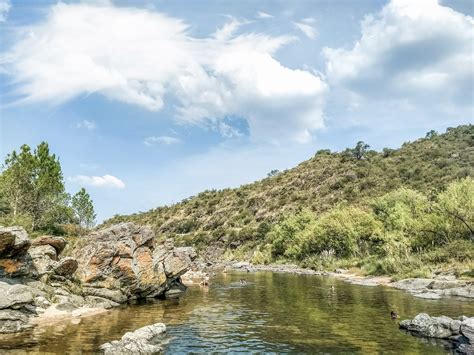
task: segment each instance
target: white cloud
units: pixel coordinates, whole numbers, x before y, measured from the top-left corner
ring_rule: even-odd
[[[148,146],[152,146],[158,144],[167,145],[171,145],[176,144],[181,142],[181,140],[175,137],[169,136],[149,136],[151,137],[147,137],[144,141],[144,144]]]
[[[305,22],[293,22],[294,26],[307,36],[307,37],[311,39],[315,39],[317,35],[317,32],[315,28],[311,25]]]
[[[441,105],[446,109],[449,105],[472,104],[472,97],[474,77],[473,46],[474,37],[473,18],[438,4],[436,0],[393,0],[377,14],[367,16],[362,23],[361,35],[352,48],[325,48],[324,53],[327,59],[327,75],[332,85],[349,90],[358,101],[378,99],[378,101],[396,100],[404,105],[411,104],[412,106]]]
[[[273,18],[274,16],[262,11],[258,11],[256,17],[260,19],[266,19]]]
[[[121,189],[125,188],[125,183],[116,177],[108,174],[103,176],[91,176],[79,175],[69,178],[70,181],[86,186],[116,188]]]
[[[230,21],[226,23],[213,34],[213,37],[218,41],[225,41],[231,39],[234,35],[237,30],[242,26],[249,23],[248,21],[241,21],[237,19],[230,16]]]
[[[11,8],[11,4],[10,0],[0,0],[0,22],[2,22],[6,21],[9,12]]]
[[[83,120],[79,122],[76,125],[77,128],[83,128],[89,130],[93,130],[97,127],[96,126],[95,122],[87,120]]]
[[[285,67],[275,57],[276,51],[294,39],[288,36],[271,36],[259,33],[234,34],[242,23],[234,19],[212,36],[205,38],[193,38],[188,31],[188,27],[183,21],[152,11],[118,7],[59,3],[51,8],[45,21],[17,30],[18,42],[1,56],[0,60],[16,84],[17,94],[23,98],[20,102],[50,102],[59,104],[77,96],[98,93],[111,99],[138,105],[155,112],[163,108],[165,97],[177,102],[176,119],[184,123],[216,126],[228,116],[239,116],[247,121],[251,138],[258,141],[309,141],[314,130],[323,126],[323,105],[327,86],[319,76],[309,71]]]

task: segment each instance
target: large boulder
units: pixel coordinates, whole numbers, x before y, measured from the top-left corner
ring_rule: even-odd
[[[138,226],[132,223],[122,223],[93,233],[82,238],[81,242],[76,245],[72,254],[78,262],[77,277],[83,282],[86,287],[95,288],[105,288],[111,290],[118,290],[128,299],[148,297],[156,297],[163,294],[170,286],[172,282],[188,270],[195,255],[194,251],[184,248],[173,248],[169,241],[163,245],[156,245],[153,231],[147,227]]]
[[[53,247],[55,250],[57,255],[58,255],[63,251],[66,246],[67,242],[64,238],[60,237],[49,236],[45,235],[37,238],[32,241],[32,245],[35,246],[43,246],[45,245]]]
[[[11,284],[4,282],[0,282],[0,309],[11,308],[17,309],[29,304],[33,302],[33,296],[31,288],[28,286],[20,284]]]
[[[400,322],[400,328],[416,333],[421,336],[428,337],[446,339],[460,334],[460,333],[470,339],[468,335],[464,334],[465,333],[469,334],[469,331],[474,330],[474,322],[470,323],[470,320],[474,321],[474,318],[468,318],[464,321],[456,320],[446,316],[432,317],[425,313],[421,313],[411,320],[404,320]],[[464,325],[464,333],[463,331],[463,324]]]
[[[149,354],[158,353],[163,350],[162,345],[164,334],[166,331],[166,326],[162,323],[158,323],[143,327],[133,332],[128,332],[119,340],[112,341],[112,342],[103,344],[100,348],[105,354]]]
[[[0,277],[16,277],[29,276],[36,277],[36,271],[31,262],[31,259],[27,251],[31,244],[31,243],[25,230],[21,227],[2,227],[0,230]]]
[[[24,253],[29,247],[31,243],[28,237],[27,232],[21,227],[4,227],[0,228],[0,258],[6,258],[11,257],[16,255]]]
[[[474,345],[474,317],[470,317],[463,320],[460,326],[460,331],[462,335],[469,339],[469,343]]]

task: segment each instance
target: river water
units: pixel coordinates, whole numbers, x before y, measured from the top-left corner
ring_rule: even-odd
[[[57,353],[95,353],[101,344],[121,337],[124,333],[152,323],[163,322],[167,325],[167,337],[169,341],[165,352],[169,354],[186,353],[238,352],[271,353],[349,353],[442,354],[448,351],[434,341],[413,337],[398,329],[398,323],[390,319],[390,310],[395,309],[402,318],[410,318],[423,311],[431,315],[444,315],[455,317],[462,315],[474,316],[474,306],[472,302],[451,299],[441,300],[422,300],[397,290],[380,286],[372,287],[353,285],[328,277],[265,272],[220,274],[213,278],[209,287],[194,286],[189,288],[181,299],[151,302],[119,308],[104,314],[83,319],[79,325],[67,322],[37,329],[32,333],[21,335],[7,341],[0,339],[0,353],[48,352]],[[244,277],[248,284],[243,285],[238,281]]]

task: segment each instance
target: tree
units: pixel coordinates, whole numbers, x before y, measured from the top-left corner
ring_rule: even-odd
[[[352,153],[354,157],[358,160],[361,160],[365,158],[369,148],[370,148],[370,146],[362,141],[360,141],[356,144],[355,148],[352,149]]]
[[[276,169],[272,170],[267,174],[267,177],[272,177],[277,175],[280,174],[280,171]]]
[[[21,146],[19,154],[15,151],[7,155],[3,168],[4,171],[0,177],[0,188],[2,193],[8,202],[13,217],[15,218],[20,215],[29,217],[31,221],[31,229],[36,229],[47,228],[56,223],[57,213],[60,209],[59,206],[66,205],[69,197],[65,192],[62,172],[59,160],[54,154],[50,154],[47,142],[41,142],[33,153],[28,145]],[[65,219],[65,215],[60,218]]]
[[[21,213],[27,213],[31,204],[30,196],[32,195],[34,190],[33,181],[35,160],[30,148],[28,145],[22,145],[19,154],[14,150],[12,153],[7,155],[3,168],[3,172],[1,176],[1,182],[2,192],[6,199],[8,200],[14,217]]]
[[[431,131],[427,132],[425,138],[427,139],[431,139],[438,136],[438,133],[434,130],[429,130]]]
[[[465,236],[474,241],[474,179],[469,177],[459,181],[451,183],[446,190],[438,195],[437,212],[441,214],[444,224],[443,226],[447,233],[456,237]]]
[[[72,208],[74,212],[76,218],[78,222],[81,226],[86,228],[90,228],[94,226],[95,222],[96,215],[94,211],[93,202],[89,195],[83,187],[72,197]]]

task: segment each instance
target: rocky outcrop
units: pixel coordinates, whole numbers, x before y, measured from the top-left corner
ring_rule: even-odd
[[[157,297],[164,294],[172,285],[178,281],[180,276],[187,271],[196,255],[192,248],[174,248],[172,242],[168,241],[160,245],[155,244],[154,234],[149,228],[138,226],[132,223],[122,223],[91,234],[83,238],[81,245],[76,248],[72,254],[78,262],[78,269],[77,276],[87,288],[88,292],[97,293],[92,289],[104,289],[114,291],[114,299],[129,299]]]
[[[126,333],[120,340],[116,340],[108,343],[103,344],[100,348],[105,354],[149,354],[158,353],[163,350],[162,345],[166,328],[165,324],[161,323],[157,323],[155,324],[143,327],[133,332]]]
[[[425,313],[421,313],[411,320],[404,320],[400,322],[400,328],[408,331],[415,335],[425,337],[443,339],[447,339],[453,343],[453,348],[462,353],[471,353],[474,349],[474,317],[467,317],[463,316],[458,319],[453,319],[446,316],[432,317]]]
[[[474,282],[470,281],[465,281],[453,279],[417,279],[414,278],[410,279],[406,279],[390,284],[395,288],[403,290],[412,294],[416,297],[430,299],[438,299],[444,297],[474,298]]]
[[[147,228],[137,226],[131,223],[123,223],[91,234],[79,240],[72,256],[64,257],[60,255],[66,245],[66,239],[58,237],[43,236],[30,241],[24,229],[20,227],[0,228],[0,333],[12,333],[29,329],[42,319],[73,317],[96,313],[117,306],[131,299],[162,296],[171,298],[178,297],[185,289],[179,277],[187,271],[196,255],[192,248],[174,248],[171,240],[159,245],[155,243],[153,232]]]
[[[31,263],[31,259],[27,251],[31,244],[31,243],[25,230],[20,227],[4,227],[0,229],[0,277],[19,277],[35,275],[35,269]]]

